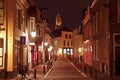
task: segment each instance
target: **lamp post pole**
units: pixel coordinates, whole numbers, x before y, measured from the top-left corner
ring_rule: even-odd
[[[43,67],[43,73],[45,73],[45,67],[46,57],[47,53],[46,55],[47,48],[45,48],[49,45],[48,44],[47,42],[44,42],[43,46],[44,44],[44,53],[42,54],[44,54],[43,58],[44,56]]]
[[[44,29],[43,40],[43,73],[45,73],[45,27],[44,25]]]
[[[34,77],[36,80],[36,54],[37,54],[35,50],[36,50],[36,44],[35,44],[33,52],[34,52],[34,62],[35,66],[34,71]],[[36,32],[34,31],[32,31],[31,35],[34,39],[36,36]],[[35,41],[34,40],[34,42],[35,42]]]
[[[45,50],[44,41],[43,44],[43,73],[45,73]]]
[[[37,56],[36,48],[36,44],[34,47],[34,67],[35,65],[34,70],[34,77],[36,80],[36,63],[37,59],[36,54]]]
[[[80,62],[81,58],[80,60],[81,56],[80,58],[82,50],[82,48],[81,47],[78,49],[79,53],[79,68],[80,66]]]

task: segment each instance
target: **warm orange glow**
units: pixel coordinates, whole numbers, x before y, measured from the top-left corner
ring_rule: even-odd
[[[82,48],[80,48],[77,50],[81,53],[82,52]]]
[[[47,44],[49,43],[45,42],[45,46],[49,45]]]
[[[59,48],[58,51],[58,56],[61,56],[62,54],[62,48]]]

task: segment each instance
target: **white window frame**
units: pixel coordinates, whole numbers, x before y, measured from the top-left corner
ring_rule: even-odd
[[[36,29],[34,28],[36,27],[35,24],[35,17],[30,17],[30,32],[31,32]]]

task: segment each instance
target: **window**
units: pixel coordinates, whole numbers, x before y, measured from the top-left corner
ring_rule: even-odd
[[[20,9],[16,9],[16,27],[20,29],[21,31],[21,10]]]
[[[95,21],[96,23],[95,17],[94,15],[93,19],[93,23],[94,31],[93,30],[95,36],[96,33],[96,25]]]
[[[67,46],[69,46],[69,41],[67,41]]]
[[[118,0],[118,21],[120,24],[120,0]]]
[[[71,39],[71,35],[69,35],[69,39]]]
[[[67,38],[67,33],[65,36],[66,40]]]
[[[65,50],[67,49],[64,49],[64,53],[65,55],[67,51]]]
[[[4,9],[4,5],[3,0],[0,0],[0,24],[3,24],[4,15],[3,17],[4,11],[3,13]]]
[[[34,17],[30,17],[30,31],[31,33],[34,29],[35,31],[35,18]]]
[[[70,49],[70,52],[72,56],[73,54],[73,49]]]
[[[120,45],[120,35],[115,35],[115,44],[119,45],[118,44]]]
[[[99,15],[100,14],[96,13],[95,24],[95,32],[97,33],[98,28],[97,30],[98,25],[99,27],[98,23],[99,19]]]
[[[93,20],[94,32],[94,34],[96,34],[98,29],[96,28],[99,26],[98,21],[99,21],[99,17],[98,12],[94,15]]]
[[[21,29],[24,33],[25,31],[25,15],[23,11],[22,10],[21,17]]]
[[[96,40],[95,45],[95,58],[97,61],[98,57],[98,40]]]
[[[66,46],[65,43],[66,45],[65,39],[63,45]]]
[[[72,42],[71,40],[71,44],[72,46]]]
[[[0,66],[3,66],[3,43],[4,43],[2,38],[0,38]]]

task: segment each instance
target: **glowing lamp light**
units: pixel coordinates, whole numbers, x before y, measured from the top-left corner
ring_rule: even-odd
[[[52,51],[52,47],[53,48],[51,45],[48,49],[48,51]]]
[[[36,32],[34,31],[32,31],[31,34],[32,37],[35,37],[36,36]]]
[[[58,51],[59,54],[62,54],[62,48],[59,48]]]
[[[51,51],[53,48],[51,45],[50,47]]]
[[[48,44],[49,43],[45,42],[45,46],[48,46]]]
[[[82,48],[80,48],[77,50],[81,53],[82,52]]]

